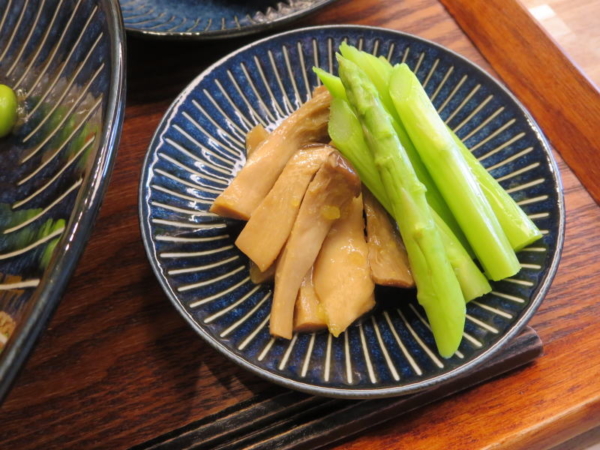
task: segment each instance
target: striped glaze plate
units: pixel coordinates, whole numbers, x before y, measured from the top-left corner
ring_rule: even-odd
[[[0,82],[14,88],[19,96],[20,118],[11,135],[0,140],[0,400],[4,396],[57,304],[89,236],[107,181],[115,154],[122,122],[124,74],[123,31],[117,0],[0,0]]]
[[[190,0],[120,0],[126,30],[132,33],[150,37],[178,39],[220,39],[257,33],[298,19],[334,1],[334,0],[261,0],[235,1],[211,0],[206,1]]]
[[[355,26],[326,26],[286,32],[251,44],[222,59],[196,78],[179,96],[164,117],[152,141],[145,161],[140,196],[141,225],[148,256],[168,297],[194,329],[212,346],[249,370],[279,384],[313,394],[346,398],[372,398],[404,394],[424,389],[469,370],[487,360],[523,328],[541,302],[557,269],[564,233],[564,208],[558,171],[546,141],[537,125],[511,94],[480,69],[458,55],[431,42],[389,30]],[[523,268],[515,277],[493,284],[493,293],[469,303],[464,340],[453,358],[445,360],[437,355],[429,326],[412,290],[377,289],[377,307],[336,339],[326,332],[297,334],[289,341],[270,337],[268,327],[272,290],[267,286],[250,283],[247,259],[233,244],[243,224],[218,217],[207,211],[215,197],[223,190],[244,163],[244,134],[259,122],[271,130],[309,97],[318,80],[311,70],[313,65],[336,72],[334,51],[344,40],[366,51],[389,58],[393,63],[405,61],[417,74],[444,119],[544,232],[543,239],[518,254]]]

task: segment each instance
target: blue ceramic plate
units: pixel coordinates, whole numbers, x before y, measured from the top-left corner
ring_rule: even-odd
[[[168,297],[191,325],[209,344],[242,366],[274,382],[312,394],[348,398],[371,398],[405,394],[426,388],[463,373],[486,361],[525,326],[545,296],[558,265],[564,230],[564,209],[558,171],[542,132],[514,97],[483,71],[455,53],[420,38],[388,30],[354,26],[329,26],[303,29],[270,37],[245,47],[219,61],[195,79],[174,102],[161,123],[150,146],[144,168],[140,196],[141,223],[148,256]],[[376,309],[335,339],[325,332],[296,334],[291,341],[270,338],[268,324],[272,290],[266,285],[255,286],[249,279],[247,258],[234,246],[234,240],[243,224],[225,220],[206,211],[244,163],[244,134],[259,122],[271,129],[308,98],[318,81],[311,69],[313,65],[336,72],[334,51],[343,40],[374,54],[387,56],[393,63],[404,61],[415,71],[444,119],[544,232],[543,239],[518,254],[523,268],[515,277],[493,284],[493,293],[469,303],[464,339],[458,352],[447,361],[438,356],[424,313],[416,302],[414,290],[378,289]]]
[[[11,135],[0,140],[0,400],[5,394],[57,304],[89,236],[107,181],[114,158],[122,122],[124,73],[123,30],[117,0],[0,0],[0,82],[17,90],[21,109],[19,122]]]
[[[246,1],[228,0],[120,0],[126,29],[130,32],[151,37],[185,39],[212,39],[234,37],[263,31],[297,19],[322,7],[335,0],[250,0]]]

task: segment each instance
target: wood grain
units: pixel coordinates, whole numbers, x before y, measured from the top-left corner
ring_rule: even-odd
[[[126,448],[202,418],[263,392],[279,389],[247,373],[204,344],[171,306],[150,269],[141,242],[137,214],[137,194],[143,158],[158,122],[175,96],[206,66],[256,37],[221,43],[175,43],[129,39],[127,108],[122,140],[113,177],[93,235],[59,309],[5,403],[0,408],[0,449]],[[546,354],[534,365],[414,412],[344,443],[336,448],[480,449],[485,448],[541,448],[559,443],[600,424],[600,381],[597,374],[600,361],[600,308],[597,291],[600,281],[600,209],[560,158],[567,208],[567,237],[561,266],[549,294],[532,322],[544,342]],[[383,26],[412,33],[444,44],[491,71],[489,66],[438,0],[340,0],[300,24],[355,23]],[[562,126],[562,116],[558,113],[545,128]],[[516,67],[522,63],[518,53],[511,56]],[[554,144],[563,152],[561,141]]]
[[[551,142],[596,201],[600,203],[600,128],[597,121],[600,116],[600,93],[594,83],[581,73],[545,30],[532,17],[518,0],[441,0],[501,78],[526,106],[543,129]]]
[[[292,391],[272,396],[258,395],[247,402],[239,403],[235,406],[140,445],[130,450],[177,450],[193,448],[197,450],[213,448],[220,450],[232,450],[251,446],[256,450],[312,450],[359,433],[374,426],[400,417],[408,412],[477,384],[531,362],[542,354],[543,348],[541,341],[533,329],[527,328],[496,356],[477,370],[467,373],[422,392],[402,397],[357,401],[349,401],[311,396]]]

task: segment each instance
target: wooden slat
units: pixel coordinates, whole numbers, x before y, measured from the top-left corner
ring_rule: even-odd
[[[600,203],[600,93],[597,88],[562,51],[558,45],[518,0],[441,0],[463,30],[468,35],[504,82],[528,108],[551,142],[596,201]]]
[[[293,392],[276,395],[266,399],[261,396],[254,397],[251,401],[242,403],[215,415],[137,446],[130,450],[162,450],[205,449],[232,450],[251,447],[256,450],[289,450],[314,449],[339,441],[422,407],[432,402],[468,388],[528,363],[541,355],[543,346],[540,339],[533,329],[527,328],[510,343],[502,352],[482,367],[429,390],[405,397],[358,401],[347,401],[315,397]]]

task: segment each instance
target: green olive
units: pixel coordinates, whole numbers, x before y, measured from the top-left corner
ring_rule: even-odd
[[[17,120],[17,105],[18,103],[16,94],[10,87],[0,84],[0,138],[5,136],[10,133]]]

